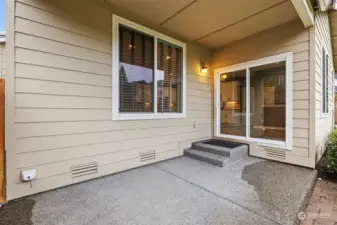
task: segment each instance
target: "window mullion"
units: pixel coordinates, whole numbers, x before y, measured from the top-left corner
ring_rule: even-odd
[[[168,61],[168,69],[169,85],[169,112],[172,112],[172,106],[171,108],[172,104],[172,78],[171,74],[172,70],[172,49],[170,45],[168,48],[169,63]]]
[[[153,100],[154,110],[154,114],[157,114],[157,96],[158,92],[157,87],[157,38],[155,35],[154,40],[154,55],[153,53],[154,57],[154,78],[153,80],[154,84],[153,86],[154,90],[153,97],[154,95]]]
[[[246,68],[246,138],[248,139],[250,136],[250,72],[249,68]]]
[[[165,87],[164,89],[165,85],[165,73],[164,62],[165,64],[164,59],[164,45],[165,44],[161,43],[161,62],[163,74],[163,82],[161,84],[161,97],[160,95],[161,101],[161,113],[164,113],[164,97]]]

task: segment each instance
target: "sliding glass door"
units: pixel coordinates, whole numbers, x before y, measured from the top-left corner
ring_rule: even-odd
[[[220,77],[220,99],[221,103],[220,122],[220,129],[222,134],[241,136],[246,137],[246,112],[245,108],[246,102],[245,90],[246,84],[246,71],[244,70],[237,71],[223,74]]]
[[[289,145],[291,142],[291,135],[292,131],[291,126],[292,105],[291,94],[292,90],[291,79],[292,54],[285,54],[274,57],[271,57],[225,68],[218,69],[216,75],[217,84],[216,87],[216,101],[217,106],[216,121],[216,132],[218,136],[233,138],[283,145]]]
[[[250,115],[250,137],[254,138],[276,140],[281,141],[285,141],[286,106],[285,103],[285,62],[279,62],[277,63],[269,64],[261,66],[250,68],[250,77],[251,89],[255,90],[250,105],[254,105],[254,111]]]

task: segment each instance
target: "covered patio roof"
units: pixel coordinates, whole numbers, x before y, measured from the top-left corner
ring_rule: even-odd
[[[202,45],[209,48],[217,48],[232,42],[291,21],[300,18],[290,0],[262,0],[238,1],[210,0],[148,0],[99,0],[110,4],[113,6],[121,8],[154,24],[162,27],[182,37],[186,38],[186,40],[197,42]]]

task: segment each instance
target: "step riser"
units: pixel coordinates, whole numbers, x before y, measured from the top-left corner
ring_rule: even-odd
[[[222,155],[220,156],[230,157],[230,153],[228,152],[223,151],[215,149],[216,148],[206,147],[208,146],[201,145],[198,143],[192,143],[192,148],[202,151],[208,152],[213,154]]]
[[[219,167],[223,167],[224,165],[223,161],[218,161],[208,158],[193,154],[187,151],[184,151],[184,155],[194,159],[200,160],[200,161],[214,165]]]

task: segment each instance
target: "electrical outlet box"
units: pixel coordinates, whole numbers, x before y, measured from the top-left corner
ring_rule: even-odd
[[[36,179],[36,169],[30,169],[28,170],[22,170],[21,173],[21,180],[24,182],[28,182],[33,180]]]

